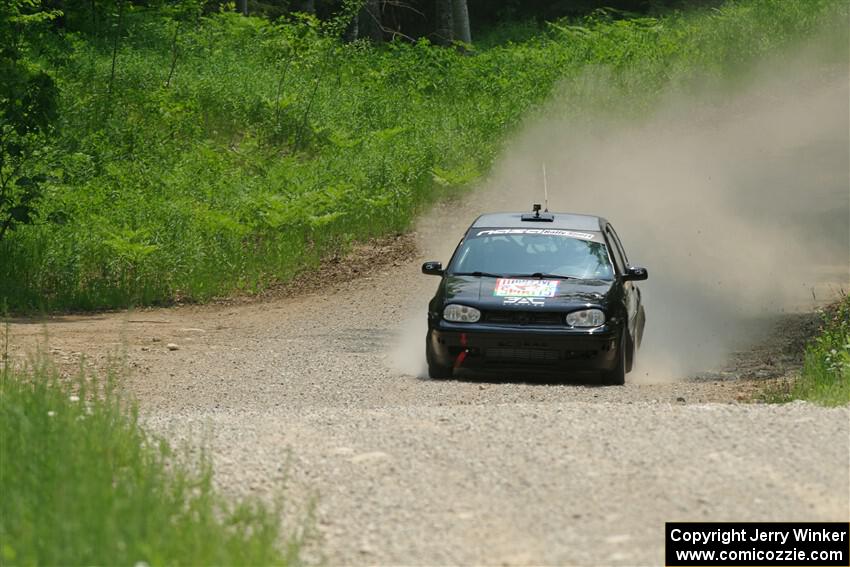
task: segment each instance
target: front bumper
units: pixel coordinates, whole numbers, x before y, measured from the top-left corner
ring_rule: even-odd
[[[472,369],[511,369],[534,370],[609,371],[616,367],[619,359],[620,329],[611,325],[589,331],[561,328],[557,329],[507,326],[453,324],[442,322],[429,330],[427,341],[429,363],[438,365]]]

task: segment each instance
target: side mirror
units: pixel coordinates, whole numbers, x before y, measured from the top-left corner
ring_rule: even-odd
[[[623,281],[642,281],[648,279],[648,272],[646,268],[642,267],[629,267],[623,277]]]
[[[444,272],[442,266],[441,262],[437,261],[427,261],[422,266],[422,273],[428,275],[433,275],[442,276]]]

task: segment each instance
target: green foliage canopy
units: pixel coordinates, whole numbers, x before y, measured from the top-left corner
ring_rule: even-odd
[[[833,22],[847,34],[847,3],[830,0],[737,0],[715,9],[648,18],[596,11],[591,17],[557,21],[520,42],[484,41],[465,52],[433,46],[427,39],[393,41],[383,45],[339,39],[341,27],[304,14],[273,22],[228,11],[203,13],[198,2],[184,11],[126,3],[88,19],[93,32],[58,28],[56,20],[26,26],[3,24],[4,33],[38,32],[37,41],[18,38],[15,65],[24,78],[45,77],[56,90],[30,99],[51,101],[27,128],[27,160],[11,186],[18,201],[33,177],[42,197],[23,219],[0,243],[0,294],[14,310],[114,307],[208,298],[235,292],[253,292],[311,268],[323,255],[343,250],[353,241],[405,230],[425,205],[471,184],[490,166],[514,127],[543,103],[556,86],[564,103],[557,111],[586,117],[598,110],[636,117],[649,113],[664,92],[747,75],[747,65]],[[19,2],[12,16],[36,14],[35,4]],[[586,81],[589,72],[605,80]],[[5,100],[29,100],[19,94]],[[5,166],[8,180],[15,167]]]
[[[56,118],[58,109],[58,92],[54,81],[50,75],[29,60],[24,59],[28,29],[55,18],[59,14],[54,11],[42,11],[39,0],[10,0],[0,5],[0,77],[4,77],[0,84],[0,240],[19,224],[32,224],[37,216],[37,204],[43,193],[43,185],[47,178],[38,168]]]

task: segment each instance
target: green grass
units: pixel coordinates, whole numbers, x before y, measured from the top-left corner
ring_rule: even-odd
[[[279,547],[279,511],[248,501],[232,506],[213,491],[211,463],[207,459],[193,460],[176,456],[165,442],[143,432],[136,411],[116,394],[112,381],[99,384],[81,376],[75,383],[63,383],[48,365],[41,363],[27,371],[5,368],[0,375],[0,565],[133,565],[142,562],[151,565],[281,565],[297,563],[299,542],[296,538]]]
[[[168,14],[129,7],[122,22],[114,82],[109,86],[115,23],[102,14],[94,31],[67,33],[61,40],[50,33],[31,43],[27,57],[51,71],[61,90],[59,135],[39,167],[52,178],[38,225],[22,227],[0,242],[0,295],[13,311],[110,308],[185,300],[199,301],[232,293],[252,293],[310,267],[324,254],[346,248],[351,242],[407,229],[418,213],[432,201],[463,190],[489,169],[507,136],[558,87],[566,112],[578,113],[615,108],[626,116],[644,116],[665,92],[739,77],[755,60],[817,31],[824,21],[847,23],[848,3],[832,0],[739,0],[715,9],[628,20],[597,15],[586,20],[556,22],[533,38],[512,43],[504,30],[485,48],[464,54],[420,41],[375,47],[364,43],[345,44],[327,34],[312,19],[277,23],[223,13],[177,23]],[[581,79],[589,69],[604,71],[607,81],[590,85]],[[524,27],[514,37],[529,37]]]
[[[825,310],[823,314],[823,323],[818,336],[813,339],[806,349],[803,368],[800,375],[795,381],[774,387],[764,395],[767,400],[773,402],[786,402],[798,399],[811,401],[825,406],[837,406],[850,404],[850,296],[845,296],[839,303]]]

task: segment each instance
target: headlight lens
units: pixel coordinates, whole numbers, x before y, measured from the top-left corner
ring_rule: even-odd
[[[472,307],[462,305],[452,304],[445,307],[443,316],[447,321],[456,322],[473,323],[479,321],[481,314],[479,310]]]
[[[586,310],[576,311],[566,315],[566,324],[572,327],[597,327],[603,325],[605,322],[605,316],[604,312],[598,309],[588,309]]]

